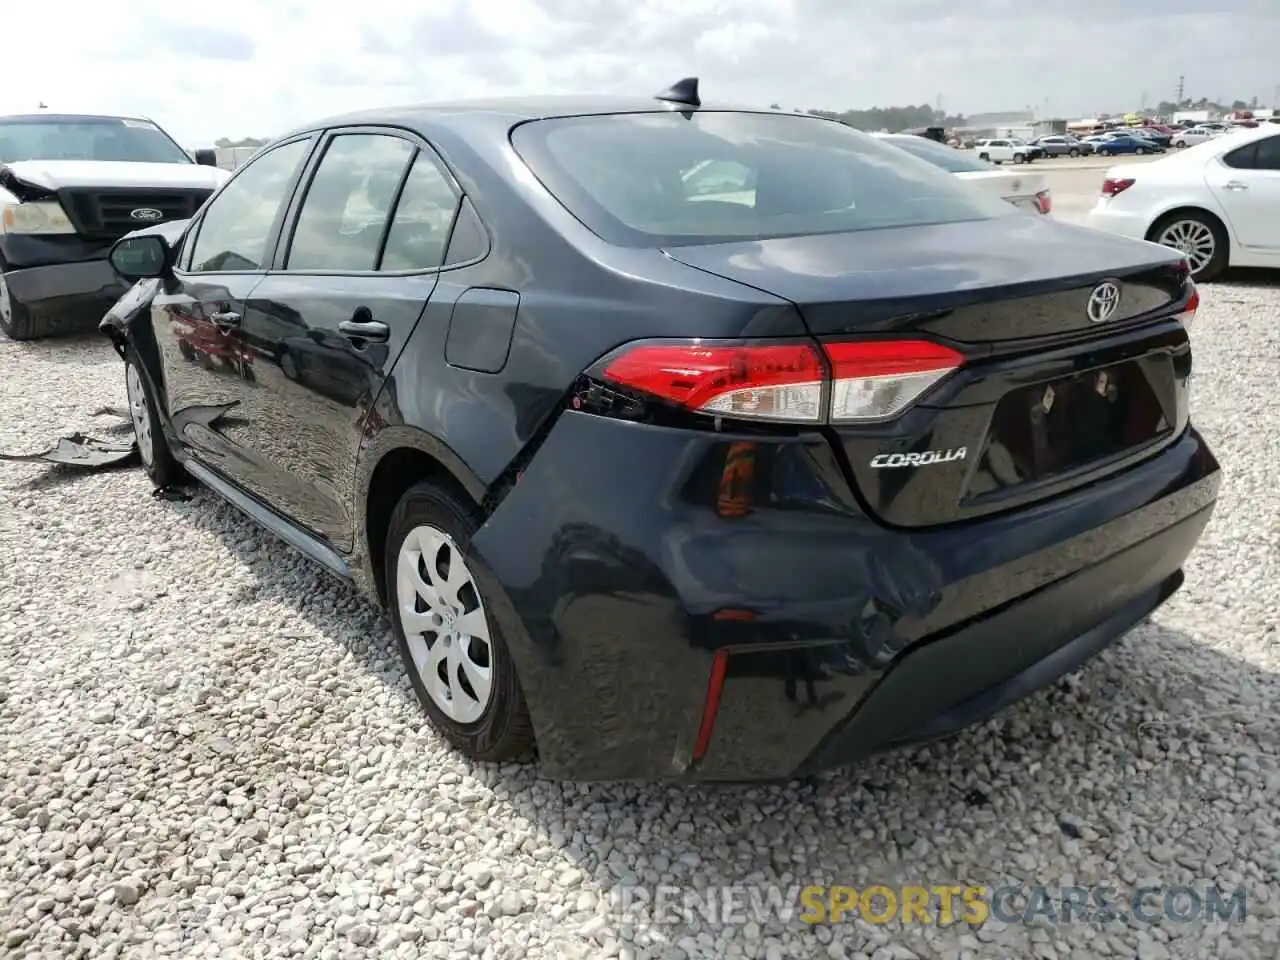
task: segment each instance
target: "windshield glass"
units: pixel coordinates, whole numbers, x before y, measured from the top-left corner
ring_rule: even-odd
[[[633,246],[727,242],[990,219],[1018,214],[1007,202],[969,189],[935,165],[839,123],[809,116],[705,111],[665,111],[538,120],[523,124],[513,131],[512,142],[541,182],[588,228],[610,242]]]
[[[42,117],[0,118],[0,162],[15,162],[25,160],[73,160],[172,163],[193,163],[187,153],[154,124],[145,120],[113,118],[48,116]]]
[[[883,138],[887,142],[937,166],[951,173],[972,172],[984,172],[994,169],[994,166],[953,148],[923,138],[912,136],[892,136]]]

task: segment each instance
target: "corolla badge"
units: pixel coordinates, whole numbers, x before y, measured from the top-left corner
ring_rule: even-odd
[[[165,217],[162,211],[152,208],[139,208],[131,211],[129,216],[133,219],[142,222],[156,222],[161,220]]]
[[[967,457],[967,447],[942,450],[930,450],[922,452],[883,454],[874,457],[870,462],[870,467],[878,469],[924,466],[963,460]]]
[[[1119,307],[1121,296],[1120,287],[1113,281],[1104,281],[1096,286],[1091,293],[1086,306],[1086,312],[1090,321],[1094,323],[1102,323],[1111,319]]]

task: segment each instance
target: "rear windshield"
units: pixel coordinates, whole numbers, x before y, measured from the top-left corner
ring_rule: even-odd
[[[52,117],[0,118],[0,162],[31,160],[121,161],[165,163],[193,163],[192,159],[166,134],[150,121],[116,118]]]
[[[992,219],[1018,213],[1007,202],[971,190],[938,167],[840,123],[809,116],[738,112],[662,112],[548,119],[522,124],[512,134],[513,145],[548,189],[588,228],[610,242],[633,246],[728,242]]]
[[[957,149],[924,138],[913,136],[889,136],[881,139],[950,173],[975,172],[983,172],[995,169],[994,165],[978,159]]]

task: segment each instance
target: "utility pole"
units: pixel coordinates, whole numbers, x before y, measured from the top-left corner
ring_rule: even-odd
[[[1184,100],[1185,86],[1185,76],[1179,76],[1176,97],[1176,105],[1180,108],[1182,105]]]

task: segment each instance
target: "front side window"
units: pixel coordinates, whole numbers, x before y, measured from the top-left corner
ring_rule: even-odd
[[[332,138],[303,199],[285,264],[285,270],[362,272],[374,270],[391,211],[407,167],[417,148],[400,137],[377,134],[344,134]]]
[[[147,120],[109,117],[64,117],[52,116],[0,119],[0,164],[30,160],[106,161],[192,164],[192,158],[155,124]]]
[[[517,126],[511,141],[538,178],[587,227],[610,242],[634,246],[721,242],[982,220],[1018,214],[1002,199],[970,190],[937,166],[840,123],[807,116],[710,111],[687,114],[665,111],[538,120]]]
[[[311,146],[311,140],[298,140],[279,146],[261,155],[241,169],[209,203],[196,233],[190,268],[194,272],[221,272],[266,270],[265,259],[276,219],[287,198],[295,177]]]

